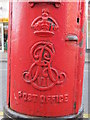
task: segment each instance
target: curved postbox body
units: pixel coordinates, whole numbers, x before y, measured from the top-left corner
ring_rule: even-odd
[[[9,24],[8,57],[8,81],[7,100],[7,104],[9,109],[19,114],[28,116],[39,117],[62,117],[67,116],[74,115],[78,114],[81,107],[82,96],[83,76],[84,63],[85,51],[86,27],[85,12],[85,2],[61,2],[36,1],[32,2],[10,2],[10,19]]]

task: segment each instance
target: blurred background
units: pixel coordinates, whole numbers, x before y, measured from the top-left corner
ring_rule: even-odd
[[[9,0],[5,0],[5,2],[0,2],[0,52],[7,52],[7,48],[8,36],[8,25],[9,11]]]
[[[7,84],[7,57],[8,41],[8,29],[9,13],[9,0],[5,0],[5,3],[4,0],[1,0],[0,5],[0,115],[2,118],[3,112],[3,107],[5,104],[6,100]],[[88,16],[88,25],[87,29],[88,33],[87,31],[86,47],[85,63],[84,76],[84,81],[83,94],[84,98],[83,96],[84,112],[84,118],[86,118],[90,117],[90,111],[88,110],[90,110],[89,106],[90,108],[89,102],[90,104],[90,100],[89,98],[90,96],[88,94],[89,89],[88,86],[90,86],[89,80],[88,82],[90,76],[89,72],[90,72],[89,70],[90,66],[90,1],[88,1],[87,6],[88,14],[87,18]]]

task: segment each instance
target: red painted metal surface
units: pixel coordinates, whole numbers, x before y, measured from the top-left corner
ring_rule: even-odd
[[[39,3],[35,3],[22,2],[24,3],[18,2],[12,3],[10,5],[10,11],[9,32],[9,36],[8,59],[8,89],[7,93],[8,93],[7,101],[8,107],[17,112],[23,114],[33,116],[64,116],[70,115],[78,113],[81,106],[82,91],[83,79],[84,57],[85,53],[86,26],[85,21],[85,2],[70,2],[52,3],[45,2]]]

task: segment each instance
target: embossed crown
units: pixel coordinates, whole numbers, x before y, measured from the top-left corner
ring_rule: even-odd
[[[43,9],[42,12],[42,16],[38,16],[38,17],[34,19],[31,25],[31,27],[35,30],[34,33],[35,34],[39,35],[40,36],[47,36],[54,35],[54,31],[58,29],[58,25],[56,21],[51,17],[49,15],[49,11],[45,9]]]

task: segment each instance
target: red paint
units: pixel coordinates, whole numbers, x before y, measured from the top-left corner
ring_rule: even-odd
[[[40,41],[42,42],[39,42],[33,45],[35,46],[32,46],[31,51],[31,56],[32,54],[34,61],[33,59],[34,63],[30,66],[30,69],[28,71],[24,72],[23,77],[24,81],[27,83],[31,83],[33,87],[37,89],[42,91],[43,90],[47,90],[59,84],[59,85],[63,83],[66,78],[66,74],[62,72],[58,73],[58,71],[54,68],[53,68],[51,63],[52,63],[55,52],[54,47],[52,43],[48,42]]]
[[[54,35],[54,31],[58,29],[58,25],[56,21],[51,17],[50,18],[48,9],[44,10],[46,9],[42,9],[42,16],[38,16],[38,17],[34,19],[31,25],[32,29],[33,27],[35,31],[34,30],[34,34],[44,37]]]
[[[83,75],[85,48],[86,31],[85,10],[85,2],[80,3],[76,2],[63,2],[54,4],[44,3],[39,3],[35,4],[31,3],[12,2],[10,5],[10,18],[9,31],[8,66],[8,90],[7,103],[10,108],[15,111],[22,114],[33,116],[53,116],[51,117],[60,116],[65,116],[74,114],[78,113],[81,106],[82,91],[83,79]],[[74,103],[76,103],[76,108],[74,108]]]

